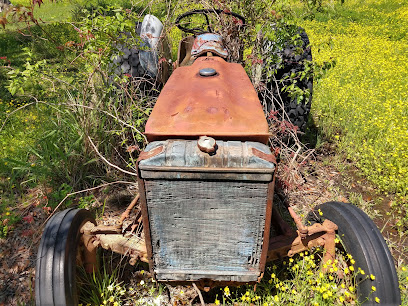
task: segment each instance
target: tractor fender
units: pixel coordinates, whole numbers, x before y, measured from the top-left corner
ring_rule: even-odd
[[[163,26],[162,22],[156,17],[153,15],[149,14],[144,17],[141,27],[140,37],[142,41],[141,44],[141,48],[139,52],[139,57],[140,63],[143,69],[149,73],[152,77],[156,77],[158,73],[158,56],[159,42],[161,34],[162,34]]]

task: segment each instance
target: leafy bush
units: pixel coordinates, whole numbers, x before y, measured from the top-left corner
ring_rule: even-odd
[[[49,59],[62,64],[65,59],[66,62],[74,60],[72,52],[68,47],[80,42],[79,41],[80,39],[77,32],[71,24],[64,22],[56,22],[54,23],[46,24],[39,27],[33,27],[30,32],[32,36],[30,40],[31,42],[31,50],[38,60],[43,59]]]

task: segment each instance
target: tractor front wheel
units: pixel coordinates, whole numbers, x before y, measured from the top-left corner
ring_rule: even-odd
[[[322,222],[327,219],[335,223],[338,227],[337,235],[340,239],[342,246],[348,254],[351,254],[355,261],[355,267],[364,270],[364,274],[359,273],[356,278],[358,300],[363,304],[368,305],[380,303],[383,305],[401,305],[401,300],[398,279],[395,268],[393,258],[381,233],[372,220],[360,209],[350,204],[338,202],[329,202],[318,206],[310,213],[308,218],[310,222]],[[373,292],[373,285],[377,289]]]
[[[55,214],[48,222],[43,233],[37,255],[35,281],[35,287],[36,305],[78,305],[78,297],[76,283],[76,272],[77,260],[81,260],[81,251],[80,247],[82,234],[80,230],[85,223],[90,222],[96,224],[95,220],[90,212],[84,209],[77,209],[71,208]]]

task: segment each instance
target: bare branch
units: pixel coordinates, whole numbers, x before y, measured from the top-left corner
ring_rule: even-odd
[[[110,166],[126,174],[134,176],[138,176],[137,173],[131,172],[128,171],[123,169],[118,166],[113,164],[110,162],[100,153],[90,137],[88,135],[88,140],[89,140],[91,145],[99,157],[106,163]]]
[[[110,185],[119,184],[130,184],[134,185],[135,183],[136,182],[120,181],[116,181],[114,182],[106,183],[98,186],[82,190],[70,193],[65,196],[59,203],[55,208],[53,211],[39,228],[38,231],[42,231],[43,229],[43,227],[48,221],[55,213],[64,202],[70,197],[74,195],[99,189]]]
[[[72,106],[76,106],[81,107],[87,109],[95,110],[103,113],[115,119],[122,124],[132,129],[141,135],[147,143],[147,139],[146,137],[143,133],[133,126],[127,123],[116,116],[115,115],[103,110],[89,106],[84,105],[80,104],[73,103],[69,104],[68,103],[64,105]]]

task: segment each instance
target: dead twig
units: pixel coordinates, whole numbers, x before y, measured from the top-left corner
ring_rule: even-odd
[[[205,303],[202,295],[201,292],[194,282],[192,284],[195,290],[199,296],[200,300],[202,306],[205,306]]]
[[[39,228],[37,231],[37,233],[42,230],[43,227],[54,214],[65,201],[70,197],[74,195],[99,189],[110,185],[119,184],[135,184],[134,182],[122,181],[116,181],[114,182],[106,183],[98,186],[82,190],[70,193],[67,194],[59,203],[48,217]]]
[[[132,129],[142,136],[147,143],[147,139],[145,135],[139,130],[133,126],[127,123],[116,116],[106,111],[95,108],[95,107],[83,105],[81,104],[72,103],[68,104],[68,103],[64,105],[70,106],[74,106],[81,107],[85,109],[95,110],[100,112],[108,116],[113,118],[123,125]]]
[[[110,162],[100,153],[90,137],[89,135],[88,138],[88,139],[91,145],[99,157],[106,163],[110,166],[126,174],[134,176],[137,176],[137,173],[127,171],[123,169],[118,166],[113,164]]]

